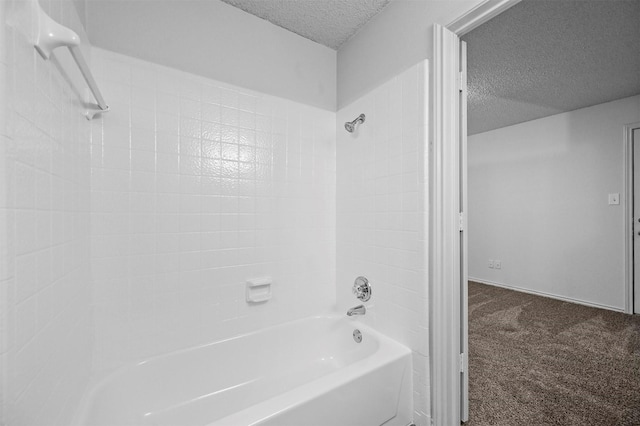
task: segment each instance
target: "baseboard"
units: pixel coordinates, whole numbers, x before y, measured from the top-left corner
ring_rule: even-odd
[[[472,277],[468,277],[468,280],[484,284],[503,288],[521,292],[568,302],[603,309],[624,313],[625,312],[624,308],[620,308],[577,299],[539,291],[527,289],[515,286],[481,279]]]

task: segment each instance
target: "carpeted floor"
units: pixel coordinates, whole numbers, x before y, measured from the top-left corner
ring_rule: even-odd
[[[640,425],[640,315],[632,316],[476,283],[469,281],[469,326],[470,418],[467,426],[494,425]]]

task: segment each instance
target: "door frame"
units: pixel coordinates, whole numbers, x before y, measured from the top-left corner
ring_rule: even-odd
[[[468,401],[462,398],[467,398],[461,378],[461,369],[465,369],[467,336],[461,326],[466,317],[462,309],[461,276],[467,267],[467,259],[463,257],[463,249],[460,237],[460,228],[465,226],[465,215],[460,217],[460,198],[466,174],[460,175],[461,162],[466,158],[465,146],[460,149],[461,118],[459,97],[460,81],[460,36],[468,32],[518,3],[521,0],[486,0],[451,22],[445,27],[435,24],[434,29],[431,81],[431,98],[430,127],[431,141],[429,149],[430,162],[429,199],[430,204],[429,259],[430,365],[430,378],[431,420],[432,424],[458,425],[464,415],[463,410]]]
[[[446,25],[446,28],[451,31],[459,37],[467,33],[520,2],[522,0],[486,0],[476,6]]]
[[[634,166],[633,161],[633,135],[634,129],[640,128],[640,122],[624,125],[624,165],[625,169],[624,192],[625,196],[622,201],[624,210],[625,254],[624,260],[625,280],[625,305],[624,312],[630,314],[634,314],[634,258],[633,254],[634,238],[634,218],[633,214],[634,198],[634,190],[633,186],[634,174],[633,170]],[[636,287],[640,287],[640,285],[635,285]]]
[[[460,83],[459,98],[460,124],[459,146],[460,152],[459,173],[460,179],[459,186],[460,190],[459,203],[460,216],[459,220],[460,238],[460,275],[460,338],[461,364],[460,382],[461,390],[461,421],[466,422],[469,418],[469,402],[468,339],[468,223],[467,168],[468,117],[467,92],[467,47],[466,42],[460,40]]]
[[[429,177],[430,221],[429,309],[430,321],[431,409],[432,425],[460,425],[462,400],[460,373],[463,367],[460,342],[465,339],[461,331],[461,300],[460,281],[461,257],[459,219],[460,179],[459,173],[460,157],[459,73],[460,39],[453,33],[437,23],[434,27],[434,57],[431,81],[433,85],[431,90],[433,106],[431,113],[432,146],[430,148]]]

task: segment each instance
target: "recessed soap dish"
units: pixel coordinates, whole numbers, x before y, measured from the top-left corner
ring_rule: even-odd
[[[272,281],[271,277],[265,277],[248,280],[246,283],[246,303],[262,303],[267,301],[271,298],[272,294],[271,287]]]

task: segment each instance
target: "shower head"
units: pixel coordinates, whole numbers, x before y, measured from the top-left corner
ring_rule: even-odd
[[[348,132],[352,133],[354,131],[355,127],[355,125],[351,122],[346,122],[345,124],[345,128]]]
[[[355,130],[356,126],[356,124],[365,122],[365,114],[360,114],[356,119],[350,122],[346,122],[345,125],[345,129],[350,133],[351,133]]]

